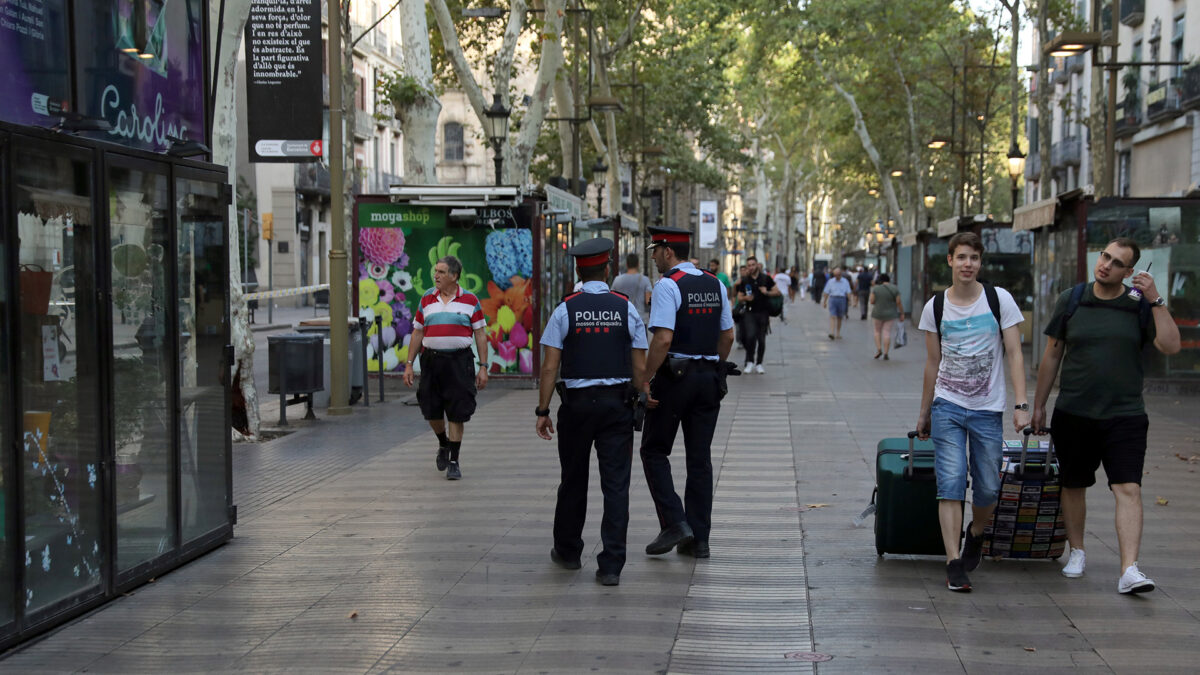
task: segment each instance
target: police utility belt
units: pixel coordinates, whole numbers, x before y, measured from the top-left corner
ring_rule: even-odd
[[[668,356],[659,368],[656,374],[661,375],[672,381],[682,380],[690,371],[717,370],[720,365],[718,361],[707,359],[699,359]]]

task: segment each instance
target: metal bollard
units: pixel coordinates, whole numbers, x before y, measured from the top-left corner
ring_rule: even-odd
[[[284,366],[280,368],[279,377],[279,391],[280,407],[279,426],[283,427],[288,426],[286,413],[287,405],[287,368]],[[281,354],[280,360],[282,364],[283,359]]]
[[[379,402],[384,402],[384,371],[382,354],[378,357],[379,367],[378,372],[379,374]],[[381,347],[383,343],[382,336],[382,318],[377,315],[374,319],[378,341]]]
[[[367,354],[369,339],[367,335],[368,329],[368,323],[365,317],[359,315],[358,320],[361,338],[362,360],[362,369],[363,389],[362,398],[365,407],[370,407],[369,396],[369,372]],[[381,335],[379,336],[381,347],[382,343]]]

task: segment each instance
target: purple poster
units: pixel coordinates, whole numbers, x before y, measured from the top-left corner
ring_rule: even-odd
[[[64,0],[0,0],[0,120],[27,125],[50,126],[59,121],[57,115],[69,107],[70,83],[67,44],[67,17]]]
[[[93,133],[95,137],[155,152],[163,152],[171,146],[171,138],[205,140],[205,79],[203,39],[203,0],[78,0],[75,4],[77,33],[76,66],[81,100],[77,107],[85,116],[102,118],[112,125],[112,131]]]

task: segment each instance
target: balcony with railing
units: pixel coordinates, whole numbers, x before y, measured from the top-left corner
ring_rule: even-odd
[[[1121,15],[1120,19],[1121,23],[1127,26],[1134,27],[1141,25],[1143,23],[1145,11],[1145,0],[1122,0],[1121,5]]]
[[[310,162],[294,164],[295,186],[296,191],[301,193],[330,196],[331,176],[328,168],[319,162]]]
[[[1115,113],[1114,127],[1116,137],[1120,137],[1129,136],[1136,132],[1141,126],[1141,110],[1136,100],[1126,100],[1118,104]]]
[[[367,140],[373,137],[375,128],[374,116],[369,112],[360,109],[355,112],[355,121],[354,136],[359,140]]]
[[[1061,143],[1061,152],[1063,165],[1079,167],[1081,162],[1082,144],[1080,136],[1071,136],[1063,139]]]
[[[1026,159],[1024,176],[1027,181],[1040,179],[1041,171],[1041,159],[1039,153],[1032,153]]]
[[[1181,106],[1180,83],[1175,79],[1170,79],[1151,84],[1146,95],[1146,115],[1147,121],[1153,122],[1178,116],[1181,112]]]
[[[1063,144],[1060,142],[1051,144],[1051,170],[1059,170],[1065,167],[1063,152]]]
[[[1085,60],[1089,56],[1086,54],[1076,54],[1066,58],[1067,71],[1078,74],[1083,73],[1085,65]]]
[[[1185,109],[1193,109],[1200,108],[1200,64],[1193,64],[1183,68],[1182,73],[1180,91],[1180,100],[1181,108]]]

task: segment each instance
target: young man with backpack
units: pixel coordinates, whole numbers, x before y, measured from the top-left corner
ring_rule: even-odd
[[[939,518],[947,563],[947,586],[951,591],[969,592],[972,586],[966,573],[975,570],[981,559],[984,527],[991,519],[999,496],[1003,438],[1003,416],[1006,406],[1003,360],[1007,357],[1009,376],[1016,401],[1012,425],[1018,432],[1030,422],[1018,325],[1024,318],[1009,292],[977,280],[983,252],[982,242],[976,233],[964,232],[950,237],[948,260],[952,274],[952,285],[926,302],[918,328],[926,332],[927,353],[920,411],[916,429],[921,440],[933,437]],[[960,556],[959,551],[968,472],[972,489],[972,521],[967,529]]]
[[[1147,445],[1148,420],[1143,401],[1143,347],[1150,342],[1163,354],[1175,354],[1181,349],[1180,334],[1150,274],[1133,272],[1141,251],[1135,241],[1123,237],[1112,240],[1100,254],[1094,268],[1095,283],[1082,283],[1062,293],[1044,333],[1049,337],[1039,369],[1034,402],[1033,427],[1040,432],[1046,424],[1045,406],[1061,363],[1062,371],[1051,427],[1062,478],[1061,505],[1071,553],[1061,573],[1070,578],[1083,577],[1086,562],[1083,538],[1086,513],[1086,490],[1095,483],[1095,471],[1102,464],[1116,504],[1116,526],[1122,574],[1118,581],[1119,594],[1150,592],[1156,585],[1137,568],[1142,526],[1141,482]],[[1132,276],[1131,285],[1141,293],[1139,300],[1129,297],[1124,281]]]

